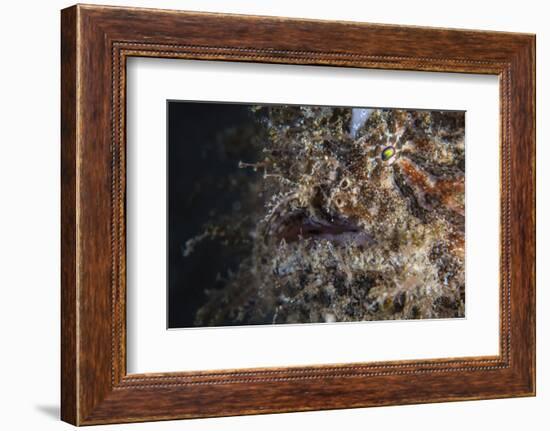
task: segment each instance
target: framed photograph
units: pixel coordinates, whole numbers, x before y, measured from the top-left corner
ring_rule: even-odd
[[[62,113],[62,420],[82,425],[528,396],[535,395],[535,35],[523,34],[81,5],[62,10]]]

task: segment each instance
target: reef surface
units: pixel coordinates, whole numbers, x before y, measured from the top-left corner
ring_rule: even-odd
[[[226,148],[248,148],[248,159],[239,160],[237,172],[224,179],[225,184],[238,190],[232,210],[225,213],[213,212],[199,233],[186,241],[183,253],[184,259],[192,255],[206,240],[227,248],[238,263],[219,276],[216,288],[207,289],[204,303],[195,311],[194,326],[214,326],[277,323],[302,323],[463,317],[465,312],[464,228],[465,123],[463,112],[297,106],[256,105],[248,107],[255,119],[253,129],[228,128],[218,140]]]

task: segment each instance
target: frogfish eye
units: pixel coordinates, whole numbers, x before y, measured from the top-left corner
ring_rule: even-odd
[[[391,159],[395,154],[395,148],[391,146],[387,146],[389,147],[384,148],[381,153],[381,157],[383,161],[387,161]]]

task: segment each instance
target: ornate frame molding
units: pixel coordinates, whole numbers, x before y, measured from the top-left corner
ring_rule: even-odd
[[[534,36],[528,35],[255,17],[77,5],[62,12],[62,403],[62,419],[74,424],[89,424],[382,405],[533,395],[535,370],[534,301],[535,209],[534,180]],[[125,151],[126,58],[133,56],[336,66],[493,74],[500,76],[501,132],[501,213],[500,352],[499,356],[280,368],[126,375]],[[258,35],[253,30],[259,26],[279,30]],[[343,41],[334,43],[329,35],[337,31]],[[214,33],[201,30],[204,25],[221,29]],[[378,42],[376,48],[367,42],[374,34]],[[314,42],[306,38],[314,33],[321,36]],[[341,50],[346,43],[356,50]]]

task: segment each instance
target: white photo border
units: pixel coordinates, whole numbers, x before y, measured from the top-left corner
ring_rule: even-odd
[[[499,78],[494,75],[393,71],[346,68],[130,57],[127,63],[127,373],[135,373],[354,363],[378,361],[476,356],[495,356],[499,354],[499,243],[500,227],[494,220],[500,220]],[[410,320],[322,324],[272,325],[167,330],[166,243],[166,101],[174,99],[204,101],[410,108],[466,110],[466,319]]]

